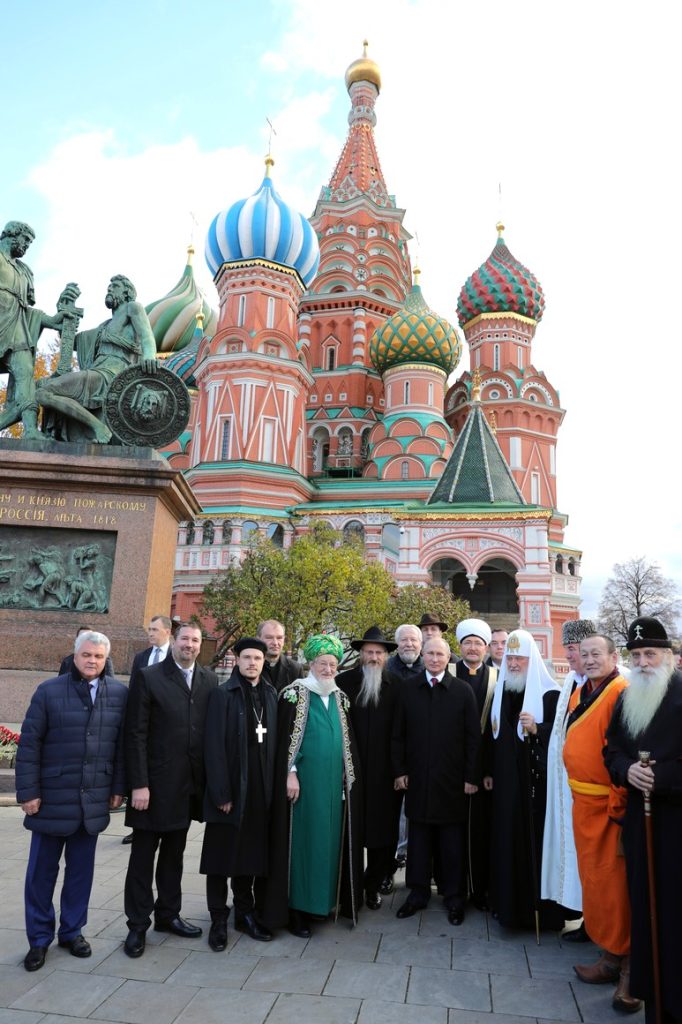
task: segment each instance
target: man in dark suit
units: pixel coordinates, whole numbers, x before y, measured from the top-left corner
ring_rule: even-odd
[[[105,664],[109,651],[109,639],[101,633],[85,630],[76,639],[73,667],[70,672],[42,683],[35,692],[22,727],[16,762],[17,799],[26,815],[24,825],[32,834],[25,889],[25,910],[29,949],[23,964],[28,972],[41,969],[55,933],[55,913],[52,901],[62,853],[66,856],[57,941],[78,959],[91,956],[91,947],[83,935],[92,883],[97,837],[109,822],[109,810],[121,806],[125,789],[123,746],[123,725],[127,694],[126,687],[105,674]]]
[[[399,689],[392,741],[392,756],[396,790],[406,790],[406,813],[409,823],[409,843],[406,869],[407,899],[396,913],[399,918],[410,917],[428,905],[435,858],[438,862],[438,879],[450,923],[458,926],[464,921],[463,850],[464,828],[467,811],[467,796],[476,791],[476,761],[480,738],[480,728],[474,693],[469,685],[448,672],[450,647],[441,637],[426,641],[423,650],[425,670],[418,679],[406,681]]]
[[[164,661],[141,670],[131,679],[125,737],[128,782],[131,789],[125,823],[134,829],[124,895],[129,932],[124,947],[128,956],[137,957],[144,953],[146,932],[154,910],[155,930],[171,932],[184,937],[198,937],[202,930],[180,918],[183,856],[190,820],[201,820],[204,784],[203,732],[209,694],[217,685],[217,675],[196,663],[202,640],[201,628],[186,622],[179,627],[169,654]],[[156,868],[157,898],[154,902],[152,886],[157,848],[159,852]]]
[[[388,675],[385,666],[389,654],[396,649],[397,644],[386,639],[378,626],[373,626],[365,633],[362,639],[351,641],[351,645],[360,655],[357,665],[337,676],[336,683],[351,700],[349,716],[355,735],[362,771],[362,792],[364,816],[364,844],[367,851],[367,865],[364,876],[365,904],[371,910],[380,909],[382,902],[380,890],[383,883],[393,875],[402,794],[395,790],[391,761],[391,743],[394,708],[401,681]]]
[[[262,674],[264,679],[272,685],[278,693],[286,686],[305,675],[305,671],[302,665],[283,653],[285,641],[285,633],[284,626],[276,620],[265,620],[258,625],[256,635],[266,646],[266,655]]]
[[[74,654],[70,653],[63,658],[60,665],[58,673],[59,676],[69,673],[73,669],[74,663]],[[108,654],[105,663],[105,675],[111,677],[115,676],[112,660],[110,654]],[[92,632],[91,627],[87,626],[82,626],[77,629],[76,640],[83,632]]]
[[[151,618],[147,631],[149,646],[135,655],[130,672],[130,681],[134,679],[137,672],[143,668],[149,667],[165,659],[169,651],[172,632],[172,622],[170,618],[164,615],[156,615]]]

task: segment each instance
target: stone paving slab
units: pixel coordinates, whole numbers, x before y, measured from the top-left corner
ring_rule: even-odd
[[[8,1007],[36,985],[39,980],[34,973],[27,972],[14,966],[2,965],[0,969],[0,1004],[4,1007]],[[53,972],[54,968],[46,964],[40,973],[48,976]]]
[[[344,932],[336,928],[326,928],[319,932],[313,932],[312,938],[308,941],[301,955],[304,960],[310,957],[321,959],[329,959],[337,961],[366,962],[374,962],[379,944],[382,940],[380,934],[362,932],[357,929]]]
[[[488,975],[484,973],[455,971],[436,968],[414,967],[411,971],[406,1002],[427,1005],[435,1005],[460,1009],[480,1010],[486,1012],[491,1010],[490,985]]]
[[[267,1024],[355,1024],[360,1008],[360,999],[283,994],[279,996],[267,1019]]]
[[[384,964],[353,964],[346,962],[337,962],[324,989],[325,995],[338,996],[355,996],[363,998],[375,998],[389,1002],[404,1003],[409,971],[407,967]]]
[[[46,978],[40,979],[36,976],[36,985],[12,1003],[12,1007],[17,1009],[40,1010],[51,1013],[73,1014],[76,1010],[79,1016],[87,1017],[124,982],[120,977],[97,977],[90,974],[80,975],[63,971],[55,971]]]
[[[524,948],[495,940],[486,941],[478,939],[458,939],[453,939],[452,968],[456,970],[475,971],[493,973],[514,974],[527,979],[529,975],[528,964]]]
[[[294,964],[290,961],[271,958],[262,958],[258,963],[244,984],[244,989],[306,995],[320,995],[334,966],[332,960],[300,960]]]
[[[0,1024],[38,1024],[38,1022],[46,1022],[47,1018],[42,1013],[33,1011],[12,1010],[4,1008],[0,1008]],[[69,1018],[69,1023],[73,1024],[73,1018]]]
[[[198,987],[172,986],[146,981],[126,981],[89,1016],[93,1019],[120,1022],[127,1024],[147,1024],[152,1021],[156,1024],[170,1024],[199,991]]]
[[[387,1024],[387,1020],[392,1024],[447,1024],[448,1009],[442,1007],[391,1003],[388,1017],[386,1003],[379,1000],[368,999],[363,1001],[357,1024]],[[491,1024],[491,1020],[487,1023]]]
[[[620,1012],[613,1009],[612,1002],[615,986],[611,985],[591,985],[580,982],[574,975],[570,986],[572,990],[583,1021],[587,1024],[613,1024],[617,1021],[623,1021],[624,1015]],[[635,1024],[641,1024],[644,1020],[644,1010],[642,1009],[635,1014],[626,1015]],[[543,1011],[543,1017],[548,1017],[547,1013]]]
[[[112,977],[153,982],[161,982],[167,979],[189,955],[189,950],[173,948],[167,943],[160,946],[148,946],[143,956],[136,959],[128,957],[124,952],[122,944],[118,946],[113,953],[95,968],[92,973]]]
[[[496,974],[491,976],[491,987],[493,1010],[502,1013],[536,1018],[541,1015],[555,1021],[581,1021],[578,1008],[568,981],[533,979],[524,980],[516,976]]]
[[[183,962],[168,978],[169,985],[195,985],[201,988],[226,989],[240,989],[254,970],[258,962],[251,958],[225,953],[218,954],[211,951],[205,952],[191,952]]]
[[[224,991],[202,988],[176,1019],[176,1024],[227,1024],[260,1024],[265,1020],[278,997],[274,993],[238,991],[230,991],[228,1004]],[[320,1024],[323,1024],[324,1019],[320,1018]]]
[[[436,936],[410,936],[391,934],[382,937],[377,957],[377,962],[414,966],[427,966],[445,968],[449,969],[452,965],[452,942],[450,937]]]

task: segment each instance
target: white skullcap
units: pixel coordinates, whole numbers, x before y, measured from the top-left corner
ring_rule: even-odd
[[[468,636],[475,636],[483,640],[487,646],[491,640],[491,630],[488,624],[483,620],[474,618],[470,618],[461,621],[456,628],[456,638],[459,643]]]
[[[543,722],[543,697],[546,692],[559,688],[545,666],[535,639],[528,631],[518,629],[509,634],[505,647],[505,652],[497,679],[491,710],[491,721],[494,737],[497,738],[505,677],[507,672],[507,656],[529,657],[522,712],[531,712],[537,724]],[[523,739],[523,731],[519,722],[517,730],[520,739]]]

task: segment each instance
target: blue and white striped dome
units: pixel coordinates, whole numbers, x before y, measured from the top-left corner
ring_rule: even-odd
[[[252,259],[263,259],[295,269],[307,288],[317,273],[320,259],[318,240],[315,232],[305,217],[284,202],[274,188],[269,172],[272,161],[269,157],[266,161],[266,175],[258,191],[248,198],[237,201],[228,209],[218,214],[212,222],[207,235],[205,258],[214,277],[224,263]]]

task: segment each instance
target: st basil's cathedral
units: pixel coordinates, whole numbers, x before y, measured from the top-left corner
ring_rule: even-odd
[[[501,224],[491,254],[462,286],[457,305],[458,329],[429,307],[410,259],[404,213],[386,187],[374,138],[381,72],[366,52],[349,66],[345,80],[351,103],[347,136],[337,163],[309,220],[285,202],[275,187],[270,156],[259,189],[214,216],[204,250],[218,294],[219,310],[214,312],[194,282],[191,247],[183,277],[167,296],[147,306],[161,360],[184,380],[193,395],[189,428],[165,453],[172,466],[183,471],[203,511],[179,529],[172,610],[184,618],[198,611],[204,586],[217,573],[240,561],[256,533],[286,548],[319,518],[364,544],[367,557],[382,562],[400,584],[438,582],[463,598],[493,626],[522,626],[534,634],[544,658],[564,672],[561,624],[578,614],[581,552],[563,543],[567,517],[556,508],[556,444],[564,414],[557,391],[533,362],[532,344],[546,304],[540,282],[508,249]],[[462,357],[462,337],[468,346],[471,367],[447,386]]]

